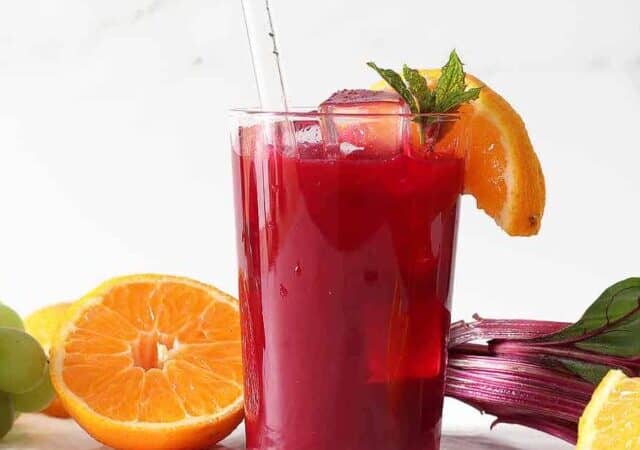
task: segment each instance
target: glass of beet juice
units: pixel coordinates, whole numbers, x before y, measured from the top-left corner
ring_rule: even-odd
[[[396,94],[365,91],[343,91],[335,94],[315,112],[232,111],[232,155],[239,265],[239,282],[243,347],[247,448],[259,450],[433,450],[439,448],[453,264],[454,260],[459,199],[463,184],[463,163],[453,148],[438,148],[438,138],[457,118],[451,115],[412,116]]]

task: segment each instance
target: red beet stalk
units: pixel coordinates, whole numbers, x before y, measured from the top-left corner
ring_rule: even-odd
[[[557,332],[569,325],[565,323],[524,320],[501,320],[483,319],[475,315],[472,323],[458,322],[451,326],[449,359],[446,384],[446,395],[473,406],[482,412],[496,416],[493,426],[499,423],[509,423],[523,425],[550,434],[575,445],[577,438],[577,423],[592,395],[595,385],[550,362],[549,356],[560,356],[566,359],[596,363],[619,367],[629,373],[639,373],[640,361],[605,356],[579,350],[571,346],[537,344],[531,340]],[[478,340],[489,341],[485,344],[468,344]]]
[[[515,423],[546,432],[572,443],[576,441],[577,423],[593,391],[593,386],[576,378],[569,378],[553,370],[524,361],[504,357],[482,356],[467,353],[463,350],[451,353],[447,372],[446,395],[471,405],[483,412],[498,417],[494,423]]]
[[[597,384],[610,369],[620,369],[630,376],[640,376],[640,348],[637,344],[640,339],[640,277],[632,277],[618,282],[606,289],[574,324],[555,322],[524,320],[501,320],[483,319],[475,315],[473,323],[457,322],[451,326],[449,360],[446,383],[446,395],[462,401],[498,418],[494,423],[510,423],[523,425],[551,434],[571,443],[576,443],[578,422]],[[484,341],[474,345],[472,341]]]
[[[564,322],[556,322],[529,320],[483,319],[476,314],[473,322],[467,322],[461,321],[453,323],[450,330],[450,341],[449,346],[453,348],[460,344],[478,340],[501,339],[531,339],[554,333],[570,325]]]

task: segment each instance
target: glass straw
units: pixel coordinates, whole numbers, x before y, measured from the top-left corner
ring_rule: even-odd
[[[244,19],[251,53],[255,79],[261,108],[272,111],[288,111],[288,107],[285,88],[273,18],[273,9],[270,5],[269,0],[241,0]]]

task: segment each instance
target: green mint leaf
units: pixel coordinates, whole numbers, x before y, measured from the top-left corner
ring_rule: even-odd
[[[579,349],[605,355],[621,357],[637,357],[640,353],[640,278],[629,278],[613,285],[604,291],[598,298],[587,310],[578,322],[558,332],[539,339],[536,341],[552,344],[573,345]]]
[[[416,114],[439,113],[444,113],[454,110],[460,105],[478,99],[482,87],[467,89],[465,82],[465,74],[462,63],[454,49],[450,54],[448,62],[442,68],[440,77],[434,90],[430,89],[427,80],[416,70],[404,65],[402,76],[393,70],[380,68],[373,61],[366,64],[375,70],[408,104],[412,113]]]
[[[449,97],[445,98],[442,103],[438,108],[438,112],[445,113],[455,108],[464,103],[478,99],[481,89],[482,88],[472,88],[467,90],[449,95]]]
[[[465,76],[462,63],[454,49],[450,55],[449,60],[442,69],[440,77],[434,90],[430,89],[427,79],[421,75],[419,71],[411,68],[406,65],[403,66],[402,76],[393,70],[380,68],[373,61],[366,64],[372,68],[405,100],[413,114],[446,113],[455,109],[461,104],[475,100],[479,97],[481,88],[466,89]],[[427,116],[414,117],[413,121],[419,123],[420,142],[424,144],[428,133],[427,127],[435,121],[435,117]]]
[[[463,93],[465,89],[465,74],[463,69],[463,65],[454,49],[450,55],[448,62],[442,68],[441,75],[435,89],[435,103],[437,112],[445,112],[443,107],[450,103],[450,97]]]
[[[428,86],[427,80],[422,76],[418,70],[410,68],[405,64],[403,67],[403,77],[406,81],[409,89],[416,101],[420,112],[423,113],[429,112],[433,110],[434,102],[435,99],[431,91]]]
[[[611,366],[603,365],[587,362],[565,358],[555,358],[560,364],[572,373],[592,384],[597,386],[607,373],[611,370],[617,368]]]
[[[368,62],[367,65],[376,71],[406,102],[409,106],[412,113],[416,114],[420,112],[416,100],[400,75],[391,69],[385,69],[379,68],[374,62]]]

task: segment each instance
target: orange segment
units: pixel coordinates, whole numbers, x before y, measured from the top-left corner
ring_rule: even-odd
[[[436,147],[437,152],[453,152],[465,159],[465,193],[476,197],[477,205],[496,221],[509,235],[526,236],[537,234],[540,228],[545,205],[545,185],[543,173],[522,119],[506,100],[472,75],[467,74],[466,81],[469,87],[483,87],[478,100],[461,106],[458,111],[460,118],[454,122],[443,126]],[[432,88],[440,77],[440,69],[421,70],[421,74],[426,77]],[[374,85],[372,89],[389,89],[383,81]]]
[[[175,385],[179,396],[185,400],[184,404],[188,414],[192,415],[211,414],[221,410],[238,396],[242,394],[242,388],[240,384],[224,377],[223,374],[217,375],[214,371],[191,364],[185,361],[173,361],[167,369],[168,379]],[[188,385],[177,383],[182,379],[188,379],[193,382]]]
[[[135,367],[133,368],[129,367],[109,376],[99,385],[96,384],[88,395],[87,402],[94,410],[105,416],[116,418],[123,421],[135,421],[140,415],[140,407],[139,403],[142,393],[143,383],[145,379],[145,375],[142,369]]]
[[[139,400],[137,420],[142,422],[157,423],[175,422],[185,419],[187,415],[186,409],[182,406],[182,398],[178,396],[168,379],[167,375],[164,371],[157,368],[153,368],[146,371],[141,381],[142,383],[140,399],[133,398],[133,400]],[[190,388],[196,389],[200,387],[199,381],[189,377],[181,379],[187,382]],[[173,381],[180,384],[180,378]]]
[[[214,304],[205,309],[204,311],[195,323],[190,323],[178,331],[177,335],[181,342],[190,343],[200,343],[238,341],[237,328],[233,325],[238,312],[231,306],[224,304]]]
[[[151,299],[156,299],[156,286],[152,283],[136,282],[117,286],[107,293],[103,301],[103,305],[115,311],[124,318],[137,329],[145,331],[149,331],[154,328],[155,320],[153,313],[154,311],[150,304]],[[138,299],[135,303],[129,300],[134,297]]]
[[[50,366],[53,384],[64,406],[74,419],[95,438],[106,445],[121,449],[177,450],[210,447],[231,432],[242,420],[242,372],[238,301],[212,287],[189,279],[158,275],[136,275],[108,281],[84,297],[70,308],[53,346]]]
[[[184,362],[194,366],[216,374],[233,384],[233,380],[242,379],[242,364],[241,359],[237,354],[240,349],[240,343],[239,341],[234,345],[207,344],[187,345],[174,355],[175,362]]]

